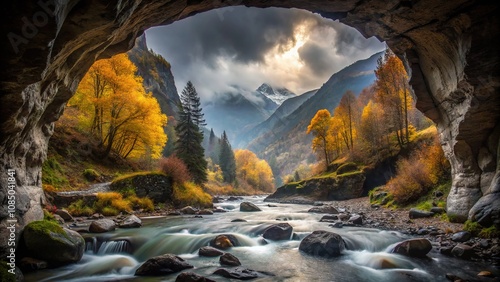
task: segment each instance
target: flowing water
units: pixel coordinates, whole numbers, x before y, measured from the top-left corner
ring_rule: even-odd
[[[442,256],[436,252],[432,251],[427,259],[410,258],[387,252],[391,245],[409,238],[397,232],[355,227],[333,228],[319,220],[323,215],[306,213],[310,206],[289,204],[281,204],[276,207],[268,207],[261,197],[249,197],[244,200],[251,201],[262,208],[263,212],[239,212],[239,201],[216,204],[229,211],[197,218],[187,215],[179,216],[143,218],[143,227],[138,229],[117,229],[116,231],[102,234],[83,234],[87,241],[85,254],[79,263],[55,269],[45,270],[25,275],[26,281],[174,281],[178,273],[160,277],[134,277],[134,271],[149,258],[167,253],[177,254],[196,267],[185,271],[192,271],[217,281],[236,281],[212,274],[220,266],[218,258],[199,257],[197,252],[200,247],[208,245],[210,240],[219,234],[231,234],[237,237],[242,246],[234,247],[228,251],[237,257],[245,268],[271,273],[275,275],[252,280],[255,281],[383,281],[448,281],[444,274],[450,272],[460,277],[474,281],[478,272],[489,267],[475,263]],[[310,256],[298,251],[300,240],[315,230],[325,230],[339,233],[344,239],[348,249],[340,257],[329,259]],[[271,242],[263,246],[261,236],[266,227],[284,220],[292,225],[296,235],[294,240]],[[235,219],[244,219],[248,222],[230,222]],[[387,269],[387,264],[393,268]]]

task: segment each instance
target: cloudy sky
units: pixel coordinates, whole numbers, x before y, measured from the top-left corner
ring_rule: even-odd
[[[166,58],[171,64],[178,91],[181,92],[189,79],[193,82],[203,100],[207,100],[217,94],[232,92],[238,89],[254,90],[264,82],[280,87],[285,87],[298,94],[320,87],[334,73],[360,59],[364,59],[377,52],[385,49],[385,45],[374,38],[366,39],[354,29],[304,10],[271,8],[265,9],[238,7],[230,7],[202,13],[166,26],[151,28],[146,33],[148,47]]]

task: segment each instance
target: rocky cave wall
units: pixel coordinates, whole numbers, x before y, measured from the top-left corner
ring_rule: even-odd
[[[448,214],[452,220],[463,221],[469,217],[487,225],[500,223],[499,124],[500,110],[499,79],[499,33],[498,6],[487,1],[409,0],[400,1],[354,0],[347,1],[305,0],[275,1],[241,0],[225,1],[221,0],[155,1],[150,0],[118,1],[39,0],[35,1],[10,1],[3,4],[0,27],[3,37],[1,56],[0,137],[0,237],[7,238],[6,226],[9,215],[7,196],[8,189],[7,174],[8,169],[16,170],[16,206],[17,232],[29,221],[42,218],[41,166],[46,157],[47,145],[53,131],[54,123],[62,113],[66,101],[71,97],[83,75],[95,60],[132,49],[136,37],[149,27],[169,23],[205,11],[223,6],[242,5],[261,7],[292,7],[306,9],[355,27],[365,36],[374,36],[385,41],[405,62],[412,76],[411,83],[418,98],[417,107],[437,123],[443,147],[452,167],[452,190],[448,199]],[[0,248],[2,256],[6,253],[6,241],[1,241]]]

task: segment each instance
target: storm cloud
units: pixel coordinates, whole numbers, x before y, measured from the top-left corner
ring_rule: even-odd
[[[188,80],[192,81],[203,99],[210,99],[216,93],[233,92],[236,84],[241,89],[253,90],[265,82],[273,85],[286,87],[298,94],[320,86],[335,72],[357,60],[365,58],[383,49],[384,45],[373,38],[367,40],[354,29],[312,13],[297,9],[229,7],[202,13],[166,26],[149,29],[146,33],[148,47],[163,56],[171,63],[178,90],[182,90]]]

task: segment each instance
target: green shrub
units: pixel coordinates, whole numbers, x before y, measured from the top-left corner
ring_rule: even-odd
[[[83,199],[80,199],[70,204],[68,208],[68,211],[71,215],[76,216],[89,216],[95,213],[94,209],[90,207],[85,205]]]
[[[208,207],[212,206],[212,199],[210,195],[203,191],[201,187],[191,182],[186,182],[181,185],[177,184],[174,184],[174,188],[173,195],[175,203],[180,206],[184,206],[189,205],[197,207]]]
[[[337,174],[338,175],[345,174],[345,173],[357,171],[359,169],[357,165],[355,163],[349,162],[344,164],[343,164],[336,170]]]

